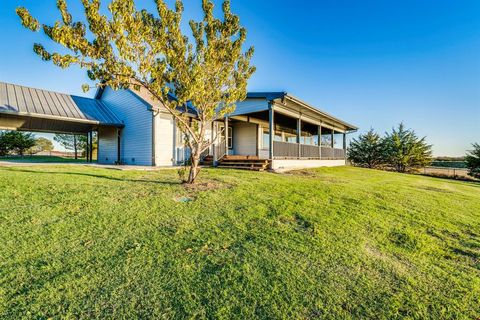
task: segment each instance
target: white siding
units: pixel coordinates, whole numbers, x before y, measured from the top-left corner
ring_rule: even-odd
[[[118,155],[117,151],[118,139],[117,128],[107,127],[100,127],[98,130],[98,163],[103,164],[114,164],[117,160],[117,155]]]
[[[171,115],[163,113],[158,113],[155,117],[155,166],[170,166],[174,164],[174,141],[175,137],[174,133],[175,127],[173,118]]]
[[[300,159],[296,160],[272,160],[272,170],[285,170],[305,168],[328,167],[341,166],[345,166],[345,160],[304,160]]]
[[[115,91],[107,86],[104,91],[101,100],[108,104],[110,109],[125,126],[122,130],[121,139],[121,161],[126,164],[131,165],[152,165],[152,126],[153,118],[152,111],[149,111],[149,106],[138,98],[130,90],[119,90]]]
[[[236,108],[234,112],[230,114],[229,115],[229,116],[240,115],[261,111],[268,110],[268,104],[267,100],[262,98],[263,99],[247,99],[243,101],[239,102],[236,103]]]
[[[257,125],[252,123],[244,122],[238,122],[233,125],[233,149],[235,155],[257,155]]]

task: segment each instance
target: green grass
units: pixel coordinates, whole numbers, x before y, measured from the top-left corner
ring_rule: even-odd
[[[12,156],[0,157],[0,161],[16,162],[25,163],[77,163],[86,162],[85,158],[74,159],[69,157],[51,156],[43,156],[30,155],[22,157],[16,156]]]
[[[191,195],[177,182],[175,170],[153,172],[123,171],[77,166],[41,166],[31,167],[0,168],[0,317],[16,319],[78,318],[233,319],[271,318],[294,319],[402,318],[421,319],[476,319],[480,313],[480,184],[346,167],[302,171],[295,174],[278,174],[208,169],[202,172],[202,185]]]

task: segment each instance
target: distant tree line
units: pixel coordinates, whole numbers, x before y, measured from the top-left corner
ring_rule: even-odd
[[[32,133],[28,133],[17,131],[0,131],[0,156],[4,156],[12,154],[16,154],[22,156],[26,153],[26,151],[35,146],[36,140]]]
[[[357,138],[353,139],[348,150],[347,156],[349,161],[354,165],[370,168],[377,168],[388,169],[400,172],[406,172],[413,171],[419,168],[427,166],[432,162],[432,146],[426,143],[426,137],[419,138],[414,131],[405,127],[403,123],[400,123],[397,128],[393,128],[391,132],[381,136],[372,129],[366,133],[361,135]]]

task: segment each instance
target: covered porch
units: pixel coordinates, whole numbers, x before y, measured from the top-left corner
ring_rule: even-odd
[[[269,101],[267,109],[246,114],[234,114],[216,123],[213,131],[219,132],[218,143],[214,145],[211,151],[215,160],[221,162],[224,157],[243,159],[249,159],[268,160],[272,169],[277,169],[289,167],[311,167],[345,165],[346,152],[346,134],[356,129],[356,128],[308,106],[302,106],[300,102],[285,98],[279,101]]]

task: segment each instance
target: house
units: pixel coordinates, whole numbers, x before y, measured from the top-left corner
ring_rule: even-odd
[[[87,134],[91,138],[91,132],[96,131],[98,135],[98,164],[119,164],[154,166],[172,166],[182,164],[189,156],[189,150],[185,146],[183,136],[170,113],[143,90],[114,90],[109,87],[99,89],[93,99],[80,97],[0,82],[0,128],[21,130]],[[215,142],[209,150],[204,154],[205,158],[221,166],[257,168],[258,164],[264,169],[267,165],[273,169],[345,165],[346,134],[358,130],[355,126],[326,113],[285,92],[256,92],[248,94],[245,100],[237,103],[235,111],[223,119],[213,122],[205,138]],[[190,108],[191,117],[195,117],[195,110]]]

